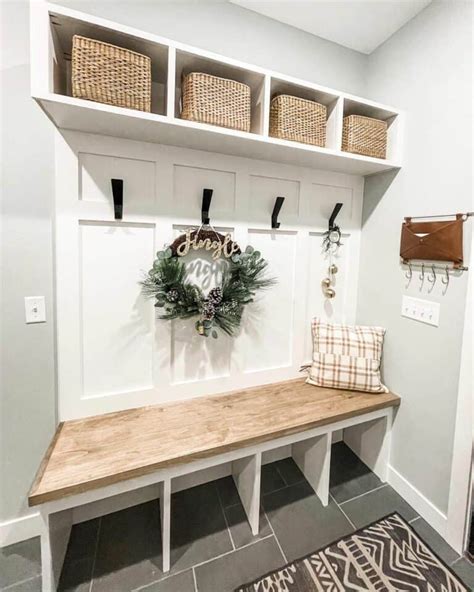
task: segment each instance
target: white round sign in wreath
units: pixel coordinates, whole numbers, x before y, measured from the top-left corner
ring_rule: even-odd
[[[217,327],[232,337],[239,328],[245,306],[254,300],[256,293],[275,284],[275,279],[267,277],[268,262],[250,244],[243,252],[229,234],[223,235],[212,229],[201,228],[191,229],[177,238],[173,243],[157,253],[157,257],[142,284],[143,294],[156,299],[155,307],[163,309],[158,318],[165,320],[186,319],[199,316],[194,326],[201,336],[218,338]],[[223,258],[228,262],[223,269],[220,285],[215,286],[206,295],[201,287],[191,282],[188,276],[185,262],[182,258],[193,251],[205,250],[210,253],[214,261]]]

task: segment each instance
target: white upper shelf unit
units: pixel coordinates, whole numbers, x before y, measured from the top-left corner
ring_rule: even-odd
[[[402,114],[399,110],[370,101],[244,63],[53,4],[34,0],[31,5],[31,73],[32,95],[58,128],[171,145],[361,175],[368,175],[401,167],[401,148]],[[92,38],[130,49],[149,56],[152,62],[152,105],[150,113],[117,107],[72,97],[70,88],[72,36],[76,34]],[[250,85],[252,96],[252,125],[249,133],[180,119],[181,85],[182,76],[192,71],[198,71],[238,80]],[[269,137],[269,121],[270,101],[275,95],[283,93],[318,101],[326,105],[328,114],[326,147],[320,147]],[[360,114],[388,121],[388,146],[386,159],[377,159],[341,151],[343,117],[350,114]]]

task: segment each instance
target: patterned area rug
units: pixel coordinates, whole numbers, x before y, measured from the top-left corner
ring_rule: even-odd
[[[311,554],[236,590],[236,592],[347,592],[351,591],[402,592],[469,592],[467,588],[451,570],[445,565],[416,533],[398,514],[394,513],[318,551]]]

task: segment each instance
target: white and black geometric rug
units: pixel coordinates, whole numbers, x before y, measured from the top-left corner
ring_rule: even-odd
[[[253,582],[238,588],[235,592],[373,592],[469,592],[467,588],[459,579],[400,516],[394,513],[305,557],[295,561],[278,570],[264,576]]]

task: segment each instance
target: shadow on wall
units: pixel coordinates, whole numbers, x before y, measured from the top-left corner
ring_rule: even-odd
[[[362,215],[362,229],[370,217],[380,201],[396,177],[400,173],[398,168],[367,177],[365,181],[363,210]]]

